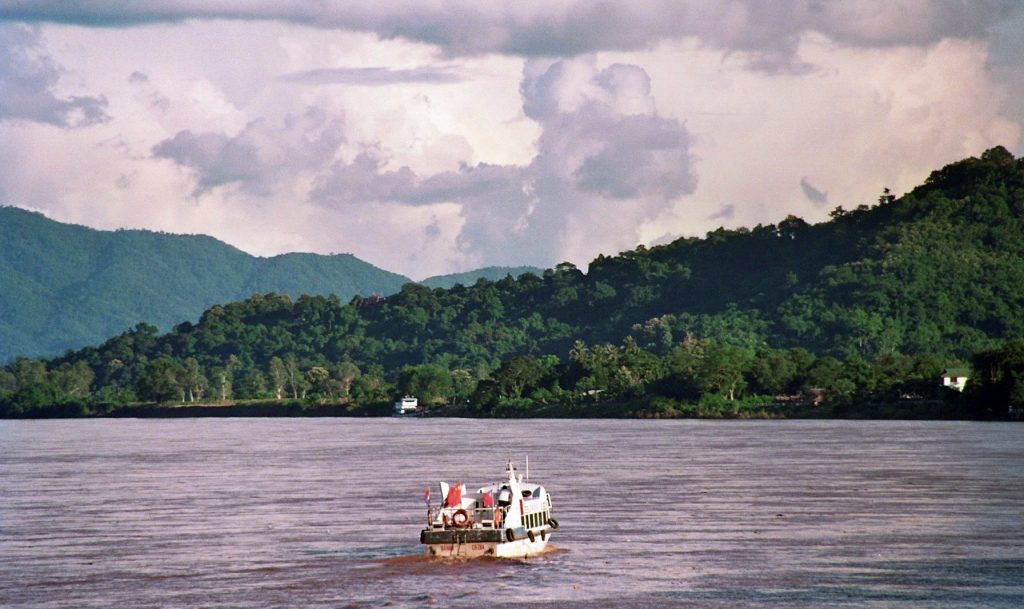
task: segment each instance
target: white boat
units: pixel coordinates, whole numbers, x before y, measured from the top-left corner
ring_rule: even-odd
[[[524,480],[510,460],[503,481],[480,487],[470,493],[465,492],[465,485],[459,483],[452,487],[442,481],[440,488],[444,502],[440,508],[429,509],[429,490],[425,495],[428,505],[427,526],[421,531],[420,542],[426,545],[428,555],[439,557],[469,558],[484,557],[521,558],[537,555],[545,550],[552,532],[558,529],[558,523],[551,515],[551,496],[543,486]]]
[[[416,397],[407,395],[400,400],[394,403],[394,414],[400,416],[406,416],[419,414],[418,404],[418,400]]]

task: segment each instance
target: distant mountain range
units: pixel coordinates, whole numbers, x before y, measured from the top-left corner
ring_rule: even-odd
[[[53,221],[40,214],[12,207],[0,207],[0,364],[18,356],[54,356],[70,348],[99,343],[144,321],[166,332],[183,321],[194,321],[211,305],[244,299],[255,293],[335,295],[344,303],[357,295],[391,295],[412,279],[383,270],[350,255],[285,254],[268,258],[255,257],[211,237],[199,235],[177,235],[138,230],[104,231]],[[446,288],[458,282],[472,284],[478,277],[499,278],[521,270],[494,267],[475,272],[429,278],[427,285]]]

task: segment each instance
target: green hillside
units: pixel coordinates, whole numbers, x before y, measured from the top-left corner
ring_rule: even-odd
[[[688,413],[707,406],[735,414],[738,402],[823,388],[836,405],[930,395],[940,370],[975,358],[979,368],[993,371],[973,383],[1000,382],[1001,394],[1024,396],[1024,349],[1013,342],[1024,338],[1024,163],[1000,147],[933,172],[924,184],[897,200],[884,192],[878,200],[847,210],[835,208],[829,221],[814,225],[791,216],[774,225],[728,230],[595,259],[585,273],[566,262],[546,271],[442,289],[409,283],[387,298],[357,298],[347,305],[336,299],[264,295],[209,309],[196,324],[184,324],[163,337],[144,324],[107,342],[43,364],[23,361],[0,375],[0,389],[36,404],[51,399],[23,394],[32,387],[54,386],[88,378],[99,401],[194,399],[197,393],[244,398],[285,396],[348,399],[355,405],[386,402],[396,392],[408,391],[493,414],[535,413],[550,404],[606,403],[629,412]]]
[[[55,222],[39,214],[11,207],[0,207],[0,363],[17,356],[45,356],[99,342],[145,321],[167,331],[182,321],[193,320],[213,304],[245,298],[255,293],[272,292],[287,294],[335,294],[346,301],[357,294],[391,294],[409,279],[377,268],[348,255],[291,254],[266,258],[253,257],[211,237],[174,235],[135,230],[103,231]]]
[[[541,274],[543,269],[529,266],[509,267],[498,267],[492,266],[466,272],[428,277],[418,283],[431,288],[451,288],[458,284],[465,286],[470,286],[474,284],[480,279],[495,281],[503,279],[507,276],[515,278],[527,273]]]

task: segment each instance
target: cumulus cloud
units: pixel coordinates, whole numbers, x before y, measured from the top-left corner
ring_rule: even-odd
[[[1014,102],[1024,90],[1024,13],[1016,2],[759,0],[499,2],[487,0],[442,2],[316,3],[275,0],[184,2],[165,0],[8,1],[0,3],[0,31],[9,32],[0,52],[0,187],[14,204],[38,205],[59,218],[103,227],[140,226],[177,232],[205,232],[262,255],[292,250],[345,251],[410,275],[426,275],[490,264],[550,264],[566,259],[583,266],[594,255],[715,228],[777,221],[788,213],[824,220],[825,201],[849,207],[873,200],[882,185],[900,193],[946,163],[995,145],[1019,146],[1024,106]],[[56,129],[52,126],[92,125],[89,129]]]
[[[83,127],[109,120],[106,110],[107,100],[102,96],[63,96],[55,91],[63,69],[41,50],[39,32],[35,29],[16,24],[0,24],[0,55],[4,58],[0,65],[0,120],[21,120],[52,124],[61,127]]]
[[[268,196],[282,176],[290,176],[296,172],[313,172],[329,163],[344,139],[341,121],[330,117],[321,110],[311,108],[300,116],[287,116],[282,127],[278,127],[263,119],[253,120],[235,137],[215,132],[194,133],[189,130],[184,130],[154,146],[152,152],[154,156],[171,160],[194,171],[198,178],[193,195],[198,196],[216,187],[232,184],[238,185],[245,193]]]
[[[508,263],[529,255],[531,263],[549,264],[559,259],[594,255],[603,247],[628,247],[636,243],[635,225],[668,208],[673,200],[695,188],[688,131],[681,122],[656,115],[647,73],[638,66],[616,64],[600,70],[589,57],[581,60],[532,63],[526,67],[521,88],[525,113],[539,122],[542,129],[535,158],[527,166],[479,164],[429,176],[417,176],[407,168],[383,172],[381,160],[363,152],[350,163],[340,163],[319,179],[311,197],[320,204],[331,206],[350,205],[363,201],[389,201],[412,205],[458,203],[464,222],[457,241],[462,252],[480,264]],[[579,236],[578,227],[586,225],[589,238]]]
[[[383,202],[406,199],[415,191],[416,175],[406,166],[394,171],[383,170],[385,163],[380,157],[379,151],[363,150],[349,164],[342,161],[335,162],[329,170],[317,177],[310,195],[313,202],[334,207],[357,206],[364,203]]]

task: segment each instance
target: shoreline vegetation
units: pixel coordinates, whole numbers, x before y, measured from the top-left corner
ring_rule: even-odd
[[[182,322],[165,333],[145,322],[101,343],[46,360],[19,358],[0,368],[0,417],[97,416],[208,416],[213,414],[387,416],[395,399],[410,394],[437,416],[495,417],[906,418],[1013,420],[1024,407],[1024,162],[999,146],[933,172],[924,183],[898,199],[885,188],[876,203],[832,210],[829,220],[814,225],[792,215],[775,224],[726,229],[593,259],[585,272],[567,261],[543,271],[439,289],[410,283],[389,296],[355,296],[346,305],[336,296],[258,293],[245,300],[210,306],[196,321]],[[967,383],[956,391],[944,386],[954,371]]]
[[[760,396],[728,402],[711,398],[696,404],[672,404],[661,401],[656,408],[642,408],[649,403],[599,402],[580,404],[539,404],[532,408],[500,408],[483,414],[468,404],[452,405],[436,404],[414,415],[395,418],[422,418],[591,419],[595,418],[642,419],[766,420],[770,419],[921,420],[978,420],[1001,421],[1022,420],[1021,413],[1013,409],[1004,415],[987,408],[973,408],[965,397],[951,392],[943,398],[919,399],[914,398],[883,402],[819,404],[810,396]],[[357,406],[345,401],[255,399],[182,403],[133,403],[117,406],[69,402],[25,413],[6,413],[5,419],[190,418],[321,418],[325,417],[368,418],[393,417],[392,405],[386,402]]]
[[[21,358],[8,370],[0,369],[0,418],[159,417],[391,416],[396,395],[417,396],[420,416],[488,418],[676,418],[743,419],[755,418],[1001,420],[1021,419],[1024,403],[1024,340],[1006,342],[1002,347],[975,353],[968,368],[962,361],[888,353],[869,360],[856,356],[841,360],[831,356],[818,357],[803,349],[749,349],[707,339],[687,338],[658,354],[641,347],[629,336],[621,345],[575,343],[566,362],[553,355],[511,357],[481,379],[465,369],[453,369],[437,364],[408,365],[389,376],[378,365],[362,370],[349,360],[333,365],[302,365],[294,355],[271,359],[265,379],[238,378],[237,366],[207,371],[193,356],[180,363],[167,355],[143,362],[140,376],[127,386],[112,390],[107,382],[97,392],[94,371],[86,362],[52,364]],[[953,378],[968,379],[960,388],[946,386]]]

